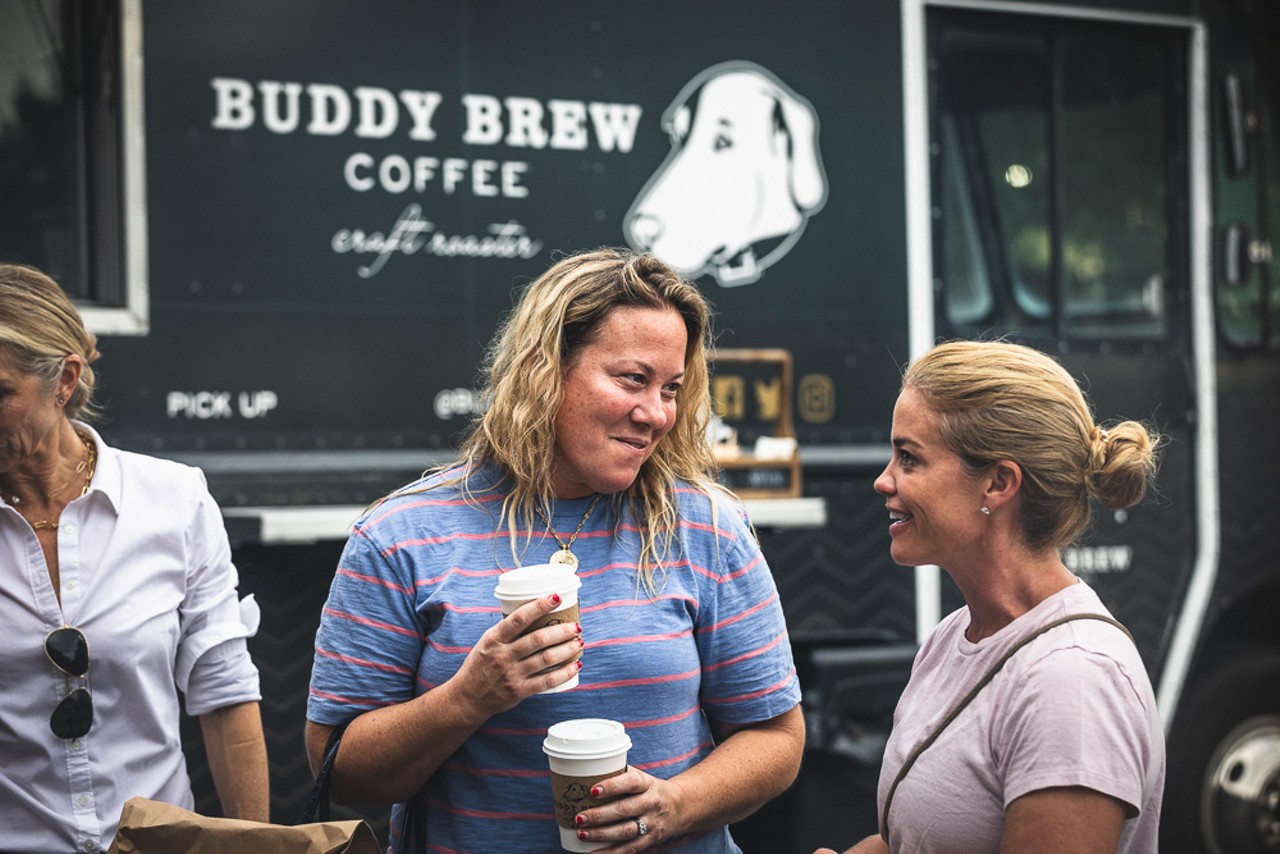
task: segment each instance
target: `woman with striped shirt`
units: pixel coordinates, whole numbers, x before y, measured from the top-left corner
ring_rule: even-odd
[[[804,736],[797,682],[777,590],[741,504],[716,484],[706,428],[710,412],[707,355],[711,340],[709,306],[694,286],[652,257],[607,249],[565,257],[529,286],[495,338],[486,363],[488,409],[472,423],[458,460],[389,495],[359,521],[338,567],[317,636],[306,740],[314,768],[334,728],[350,721],[334,768],[333,789],[336,800],[395,802],[392,825],[397,828],[404,801],[423,790],[430,851],[561,851],[542,740],[551,723],[595,716],[623,722],[632,741],[628,771],[598,784],[592,806],[575,816],[579,840],[612,853],[647,850],[738,852],[727,828],[791,785],[798,771]],[[501,572],[547,561],[554,555],[578,565],[580,622],[521,634],[523,628],[558,606],[554,595],[528,603],[504,618],[492,591]],[[580,684],[569,691],[541,693],[576,676]]]

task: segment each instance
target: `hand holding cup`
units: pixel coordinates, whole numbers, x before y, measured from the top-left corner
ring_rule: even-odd
[[[522,629],[522,634],[531,634],[547,626],[568,624],[579,625],[578,591],[581,582],[572,566],[548,563],[522,567],[501,573],[494,593],[501,603],[504,615],[512,615],[522,606],[538,598],[553,594],[559,598],[559,604],[549,612],[544,613]],[[579,684],[576,671],[569,679],[554,685],[540,693],[553,693],[572,689]],[[552,670],[558,665],[551,665],[547,670]],[[582,654],[579,649],[576,659]]]
[[[499,713],[510,709],[529,697],[572,681],[576,684],[583,644],[580,625],[576,622],[558,622],[529,632],[530,626],[562,607],[563,601],[559,594],[547,594],[522,605],[484,633],[464,661],[456,677],[459,697],[472,711],[475,719],[481,722]]]

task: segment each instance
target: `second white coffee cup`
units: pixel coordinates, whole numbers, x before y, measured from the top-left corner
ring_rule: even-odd
[[[622,723],[598,717],[563,721],[551,726],[543,742],[543,751],[547,756],[551,774],[552,794],[562,847],[567,851],[584,852],[608,846],[609,842],[587,842],[577,838],[575,816],[583,810],[604,802],[590,796],[591,788],[601,780],[624,772],[627,767],[627,755],[632,743]]]

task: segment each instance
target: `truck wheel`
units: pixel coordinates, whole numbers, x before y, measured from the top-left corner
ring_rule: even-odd
[[[1195,691],[1184,706],[1169,742],[1169,773],[1161,821],[1162,851],[1205,852],[1209,854],[1273,854],[1280,851],[1280,650],[1239,646],[1230,648],[1198,672],[1204,676],[1189,683]]]

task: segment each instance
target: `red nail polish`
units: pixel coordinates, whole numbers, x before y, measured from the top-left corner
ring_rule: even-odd
[[[602,794],[602,790],[601,787],[597,786],[591,789],[591,796],[599,798]]]
[[[575,816],[575,824],[581,825],[585,823],[585,819],[583,815],[579,814],[579,815]]]
[[[588,833],[583,830],[578,830],[577,835],[578,839],[583,840],[588,840]]]
[[[576,661],[577,670],[581,670],[583,665],[581,660]]]
[[[582,634],[582,628],[580,623],[576,623],[576,630],[578,634]]]
[[[561,598],[559,594],[551,594],[551,598],[554,605],[559,605],[561,601]]]

